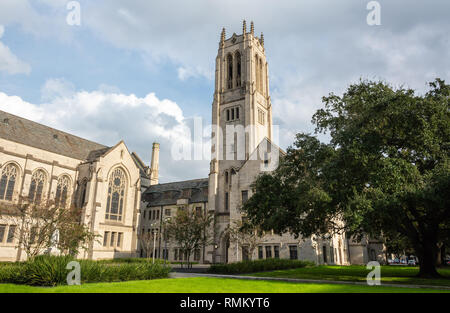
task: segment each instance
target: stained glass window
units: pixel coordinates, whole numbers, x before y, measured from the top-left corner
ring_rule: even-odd
[[[105,218],[110,220],[117,221],[122,221],[122,218],[124,206],[125,190],[126,182],[126,178],[125,174],[123,170],[118,168],[113,171],[109,181],[108,192],[108,197],[107,201],[106,214]]]

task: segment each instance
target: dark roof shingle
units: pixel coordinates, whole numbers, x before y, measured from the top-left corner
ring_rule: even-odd
[[[183,195],[183,190],[191,190],[186,194],[190,195],[188,197],[189,203],[204,202],[208,202],[208,178],[204,178],[202,179],[198,179],[176,182],[162,184],[152,185],[145,191],[142,197],[143,201],[148,203],[148,206],[171,205],[176,204],[178,199],[183,199],[187,196]]]
[[[81,138],[23,118],[14,115],[0,110],[0,138],[55,153],[80,160],[87,160],[101,155],[108,151],[109,147]]]

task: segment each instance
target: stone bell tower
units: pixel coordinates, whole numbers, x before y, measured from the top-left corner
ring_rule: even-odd
[[[272,111],[269,93],[268,66],[266,59],[263,34],[259,37],[255,36],[254,25],[252,21],[248,32],[245,20],[243,24],[242,34],[233,33],[231,37],[227,38],[225,29],[222,30],[216,59],[215,82],[215,88],[212,106],[212,115],[211,162],[209,178],[209,209],[214,211],[224,219],[220,224],[227,224],[227,214],[229,217],[230,205],[229,192],[237,171],[241,167],[264,138],[272,139]]]

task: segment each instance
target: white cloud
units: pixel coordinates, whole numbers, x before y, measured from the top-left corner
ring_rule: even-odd
[[[212,78],[212,74],[207,71],[204,70],[200,67],[195,67],[197,68],[186,66],[182,66],[177,69],[178,74],[178,78],[183,81],[188,80],[186,79],[193,78],[204,77],[210,79]]]
[[[0,41],[0,71],[4,71],[10,74],[29,74],[31,71],[31,66],[18,58],[17,56],[13,54],[9,48],[5,44]],[[4,32],[4,26],[0,24],[0,40],[3,36]]]
[[[60,97],[69,97],[75,93],[75,86],[70,82],[64,79],[60,78],[58,79],[48,79],[45,83],[41,90],[41,97],[43,101],[50,100]]]
[[[64,1],[52,0],[41,0],[37,1],[23,0],[0,0],[0,23],[5,26],[11,25],[20,26],[23,31],[30,33],[37,37],[55,37],[64,41],[71,38],[70,29],[72,28],[67,25],[65,18],[67,13],[66,5],[62,3]],[[37,7],[41,7],[44,3],[46,10],[38,10]]]
[[[110,93],[98,90],[92,91],[76,91],[72,89],[73,85],[61,79],[52,79],[47,81],[42,89],[43,94],[46,101],[39,104],[30,103],[16,96],[10,96],[0,91],[0,109],[73,134],[107,145],[111,146],[123,139],[131,150],[137,152],[149,165],[151,154],[151,149],[153,141],[160,142],[161,146],[160,176],[162,182],[181,179],[207,177],[209,160],[197,161],[175,161],[171,155],[171,148],[173,143],[186,144],[191,142],[189,121],[186,120],[180,107],[173,101],[166,99],[160,99],[152,92],[141,98],[132,94]]]

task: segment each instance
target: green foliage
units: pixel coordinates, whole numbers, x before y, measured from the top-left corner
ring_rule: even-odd
[[[266,259],[262,260],[246,261],[226,264],[215,264],[210,267],[208,271],[211,273],[222,274],[241,274],[258,272],[278,270],[282,269],[286,269],[299,268],[313,265],[313,263],[308,261],[293,260],[283,259]]]
[[[21,284],[25,284],[26,280],[25,275],[25,269],[24,263],[11,263],[9,264],[1,264],[0,267],[0,283],[8,283]]]
[[[253,195],[242,208],[251,223],[267,231],[272,229],[277,233],[290,232],[296,235],[309,236],[313,234],[324,235],[331,232],[340,231],[357,237],[366,234],[376,237],[384,235],[392,238],[398,235],[406,237],[419,257],[422,275],[437,276],[435,265],[438,242],[445,242],[450,236],[450,146],[450,86],[439,78],[430,84],[430,89],[425,95],[418,95],[411,89],[395,88],[383,82],[362,81],[350,86],[342,96],[331,94],[323,99],[326,108],[317,111],[313,118],[317,132],[328,132],[331,136],[330,144],[322,143],[315,137],[308,134],[298,134],[294,146],[287,149],[287,154],[274,173],[261,175],[255,182]]]
[[[75,259],[69,256],[38,256],[29,261],[21,263],[15,263],[0,266],[0,283],[5,283],[24,284],[36,286],[48,286],[65,285],[69,270],[66,269],[67,264]],[[88,260],[76,260],[80,263],[81,271],[81,283],[122,281],[135,280],[146,280],[158,278],[166,278],[170,271],[170,267],[166,267],[160,261],[153,264],[149,262],[121,263],[117,263],[113,264]]]

